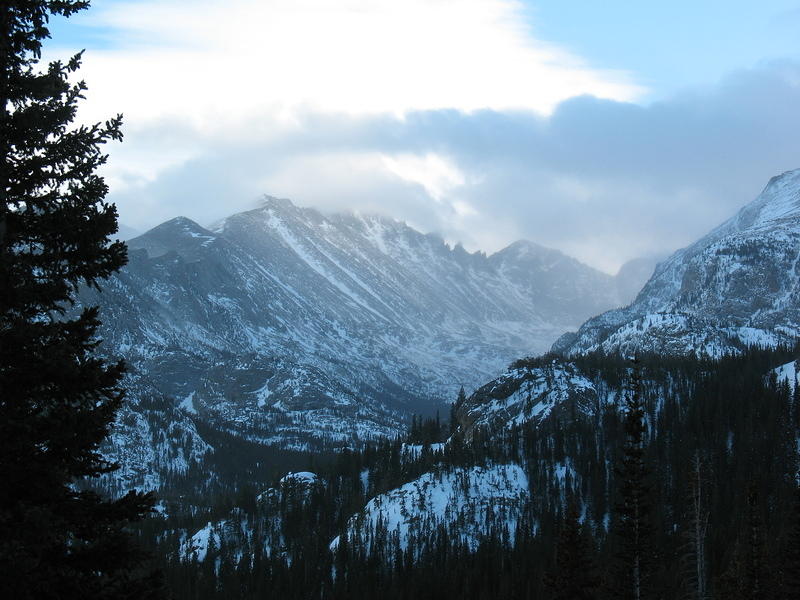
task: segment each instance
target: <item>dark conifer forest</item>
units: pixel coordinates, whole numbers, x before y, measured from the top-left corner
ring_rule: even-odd
[[[203,471],[174,482],[164,501],[169,518],[151,518],[140,530],[141,541],[152,544],[175,598],[375,598],[791,598],[795,587],[798,510],[796,437],[798,425],[796,398],[788,386],[765,374],[792,359],[794,352],[753,350],[741,356],[714,361],[641,357],[636,368],[624,359],[595,355],[577,359],[582,370],[612,385],[623,384],[628,391],[626,403],[599,407],[596,413],[551,420],[536,428],[483,432],[468,443],[449,431],[449,423],[432,418],[414,418],[408,437],[321,456],[274,453],[265,463],[263,480],[245,489],[236,479],[207,488]],[[371,535],[368,550],[359,531],[331,551],[330,542],[343,531],[348,520],[369,499],[429,472],[446,472],[458,466],[500,464],[518,462],[527,472],[531,495],[514,532],[490,527],[477,546],[460,542],[457,527],[435,527],[403,548],[390,536]],[[227,536],[200,561],[187,558],[180,542],[210,521],[234,518],[248,534]],[[318,485],[285,490],[279,502],[271,503],[256,493],[277,484],[278,474],[297,469],[313,470],[319,477]],[[573,477],[555,478],[552,465],[571,463]],[[404,445],[414,441],[424,447],[413,459],[403,456]],[[521,362],[533,367],[548,362],[546,357]],[[263,540],[282,540],[268,551]],[[441,452],[435,444],[450,438]]]

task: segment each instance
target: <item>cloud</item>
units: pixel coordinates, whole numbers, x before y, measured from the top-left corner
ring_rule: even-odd
[[[564,48],[532,38],[523,4],[515,0],[284,0],[137,0],[101,4],[79,21],[84,27],[93,26],[115,40],[115,46],[87,52],[83,74],[92,87],[86,118],[99,118],[111,111],[123,111],[134,126],[163,117],[180,118],[200,131],[220,133],[250,128],[251,115],[266,113],[291,121],[297,110],[363,115],[454,108],[462,111],[522,109],[548,113],[562,100],[580,94],[629,101],[644,92],[623,72],[591,68]]]
[[[413,154],[386,155],[382,156],[384,168],[401,179],[421,185],[432,199],[440,203],[445,201],[451,194],[453,190],[463,186],[466,182],[465,174],[451,161],[440,155],[429,152],[421,156]]]
[[[298,113],[290,126],[271,114],[259,121],[271,135],[243,141],[195,134],[192,140],[195,156],[167,167],[155,177],[112,188],[112,199],[118,203],[125,221],[139,229],[180,213],[205,223],[247,207],[263,192],[291,198],[301,205],[329,210],[357,210],[387,214],[428,231],[436,231],[452,242],[461,241],[469,248],[493,251],[522,237],[555,247],[609,272],[633,256],[665,253],[690,243],[756,196],[771,175],[800,166],[800,65],[786,62],[732,74],[720,84],[647,106],[583,96],[562,102],[548,118],[528,111],[416,111],[404,115],[336,115],[314,112]],[[159,140],[170,139],[165,121],[157,127],[132,134],[132,148],[154,148]],[[112,156],[111,172],[120,169],[119,156]],[[175,137],[185,139],[179,126]]]
[[[642,91],[625,73],[595,69],[564,49],[532,37],[522,4],[513,0],[346,0],[334,3],[324,0],[126,0],[102,3],[82,17],[82,27],[93,27],[113,41],[87,53],[82,74],[90,88],[80,119],[94,121],[125,112],[125,143],[110,148],[111,160],[105,172],[124,222],[141,230],[180,213],[205,223],[249,207],[262,192],[290,198],[304,206],[383,213],[472,248],[493,251],[522,237],[559,249],[611,272],[627,259],[646,254],[661,254],[690,243],[755,196],[771,175],[800,166],[800,64],[786,60],[735,73],[717,84],[691,90],[649,105],[634,104]],[[49,55],[63,57],[68,49],[52,48]]]

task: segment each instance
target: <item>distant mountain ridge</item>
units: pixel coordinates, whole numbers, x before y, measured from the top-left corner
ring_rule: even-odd
[[[800,170],[794,170],[772,178],[760,195],[730,219],[693,244],[675,253],[660,265],[632,304],[626,308],[611,310],[584,323],[576,333],[565,334],[553,345],[553,350],[568,355],[582,354],[597,350],[608,352],[647,352],[717,356],[740,351],[743,346],[753,344],[773,347],[779,344],[791,344],[800,334]]]
[[[347,214],[326,215],[267,196],[259,208],[228,217],[208,229],[184,217],[172,219],[129,241],[129,264],[97,294],[87,290],[84,302],[101,304],[105,353],[126,358],[134,376],[133,403],[143,396],[163,396],[186,417],[205,419],[218,428],[258,441],[296,449],[390,435],[403,429],[409,412],[425,412],[454,397],[463,384],[468,390],[501,373],[508,363],[522,355],[542,352],[562,333],[595,314],[621,303],[615,279],[556,251],[522,240],[490,256],[450,246],[436,235],[420,233],[403,223],[382,217]]]

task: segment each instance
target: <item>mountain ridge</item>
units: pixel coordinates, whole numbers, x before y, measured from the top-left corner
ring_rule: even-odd
[[[350,214],[327,215],[270,197],[260,207],[230,216],[206,228],[185,217],[174,218],[129,241],[129,264],[98,293],[87,289],[81,302],[101,305],[105,354],[124,357],[130,366],[131,412],[143,398],[159,398],[168,410],[255,442],[297,450],[357,444],[362,440],[402,433],[410,413],[429,413],[453,399],[462,385],[471,390],[502,371],[519,356],[544,351],[559,334],[603,309],[617,304],[615,279],[556,251],[523,240],[491,255],[448,245],[440,236],[418,232],[406,224],[385,217]],[[202,441],[194,440],[185,447],[205,451]],[[138,434],[139,439],[158,438],[155,430]],[[136,445],[119,438],[117,447],[130,449]],[[144,422],[131,413],[130,422]]]
[[[761,193],[732,217],[689,246],[678,251],[657,266],[653,275],[629,306],[609,311],[587,321],[576,332],[566,334],[553,345],[551,350],[568,355],[583,354],[597,350],[608,352],[664,352],[670,354],[693,353],[712,356],[740,352],[743,347],[754,343],[773,347],[779,344],[791,344],[800,333],[800,170],[792,170],[772,178]]]

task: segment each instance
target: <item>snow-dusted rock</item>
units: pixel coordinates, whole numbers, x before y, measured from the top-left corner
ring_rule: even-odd
[[[511,542],[529,495],[528,481],[524,470],[516,463],[484,467],[478,466],[442,470],[426,473],[417,479],[370,500],[364,509],[349,519],[344,535],[351,544],[356,539],[368,552],[377,540],[382,544],[395,544],[405,551],[412,538],[422,545],[438,527],[442,526],[458,540],[475,548],[482,538],[493,529],[500,534],[507,529]],[[341,542],[342,536],[338,536],[331,543],[331,550],[335,551]]]
[[[678,251],[657,267],[654,274],[630,306],[607,312],[584,323],[576,333],[566,334],[554,344],[553,350],[569,356],[599,350],[607,352],[645,352],[715,356],[738,352],[746,345],[774,346],[791,343],[800,335],[800,169],[773,178],[759,196],[736,215],[690,246]]]
[[[468,440],[476,429],[487,428],[493,431],[531,423],[535,425],[552,414],[569,410],[583,415],[592,414],[597,410],[599,399],[594,383],[585,377],[572,363],[555,359],[541,366],[520,365],[513,367],[500,376],[475,391],[457,410],[456,414],[462,432]]]
[[[121,493],[131,489],[148,490],[159,489],[166,475],[185,475],[192,466],[201,463],[206,455],[214,450],[199,434],[195,424],[184,411],[174,406],[170,400],[152,392],[150,385],[143,385],[135,375],[127,376],[128,398],[117,415],[109,436],[102,448],[105,457],[119,464],[120,468],[102,477],[101,482],[115,492]]]

